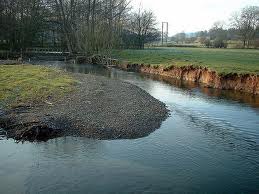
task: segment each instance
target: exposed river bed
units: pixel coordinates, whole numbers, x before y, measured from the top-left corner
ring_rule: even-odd
[[[163,80],[159,77],[146,76],[136,73],[126,72],[115,69],[105,69],[99,66],[87,65],[73,65],[60,62],[37,62],[38,64],[55,66],[71,72],[92,74],[105,76],[109,78],[123,80],[138,86],[159,100],[165,103],[171,112],[171,116],[166,120],[158,130],[146,137],[133,140],[98,140],[76,137],[63,137],[51,140],[45,143],[31,143],[17,144],[12,140],[0,139],[0,181],[1,193],[133,193],[259,193],[259,97],[230,91],[223,91],[200,87],[192,83],[183,83],[176,80]]]

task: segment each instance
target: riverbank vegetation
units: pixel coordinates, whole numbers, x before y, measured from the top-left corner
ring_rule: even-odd
[[[79,53],[88,55],[96,53],[109,51],[112,48],[143,48],[145,43],[159,39],[160,35],[159,30],[155,27],[156,19],[152,11],[146,10],[142,8],[131,10],[130,1],[126,0],[57,0],[53,1],[47,0],[12,0],[10,1],[0,1],[0,50],[24,52],[29,48],[37,47],[54,48],[58,48],[62,51],[67,51],[71,54]]]
[[[144,49],[144,46],[150,45],[161,46],[161,30],[153,12],[142,7],[132,7],[129,0],[57,0],[53,1],[47,0],[12,0],[10,1],[0,1],[0,50],[6,50],[12,52],[24,52],[33,48],[54,48],[74,54],[78,53],[87,55],[105,53],[109,54],[112,49],[123,49],[127,48],[136,49]],[[164,46],[184,46],[226,48],[257,48],[259,40],[259,6],[249,6],[238,11],[229,19],[224,22],[220,21],[215,23],[210,30],[188,33],[182,32],[175,35],[170,38],[167,34],[163,34]]]
[[[0,65],[0,108],[11,106],[18,106],[22,104],[29,105],[35,103],[45,103],[61,97],[65,94],[72,91],[74,86],[76,82],[73,78],[63,72],[59,70],[40,66],[26,65]]]
[[[142,50],[123,50],[114,52],[114,57],[119,59],[121,61],[126,61],[130,63],[133,63],[149,65],[149,64],[155,66],[161,65],[165,67],[169,67],[173,65],[178,66],[188,66],[190,65],[206,67],[216,71],[221,74],[235,73],[244,74],[248,73],[253,74],[259,74],[259,50],[243,49],[223,49],[201,48],[153,48]]]

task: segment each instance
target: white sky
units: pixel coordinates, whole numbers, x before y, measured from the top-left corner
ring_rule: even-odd
[[[214,22],[219,21],[224,21],[228,24],[229,19],[234,12],[238,11],[242,8],[249,5],[255,5],[259,6],[259,0],[131,0],[134,7],[139,7],[139,5],[146,9],[153,10],[156,14],[159,25],[162,21],[169,22],[169,34],[173,35],[179,32],[185,31],[186,32],[193,32],[201,30],[208,30],[212,26]]]

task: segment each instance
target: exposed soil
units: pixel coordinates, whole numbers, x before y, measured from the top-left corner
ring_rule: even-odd
[[[44,141],[53,138],[66,135],[83,136],[91,138],[104,139],[128,139],[144,137],[160,127],[161,123],[168,117],[169,113],[165,105],[138,87],[128,83],[120,81],[97,76],[80,74],[73,74],[80,82],[74,92],[57,101],[48,101],[42,104],[23,105],[4,112],[0,117],[0,127],[4,128],[7,133],[7,138],[13,138],[18,141],[22,141],[26,140],[31,141],[37,140]]]
[[[181,80],[191,81],[204,84],[205,86],[218,89],[233,90],[249,93],[255,94],[259,94],[259,75],[253,75],[249,74],[241,75],[236,74],[220,75],[216,72],[202,67],[196,67],[192,66],[180,67],[173,66],[169,68],[157,67],[143,65],[137,64],[129,64],[116,64],[116,67],[125,70],[145,73],[163,76],[171,78],[175,78]]]

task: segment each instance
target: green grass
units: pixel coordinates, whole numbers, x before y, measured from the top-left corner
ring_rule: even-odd
[[[61,97],[68,92],[72,91],[76,82],[73,78],[61,71],[60,70],[37,66],[29,65],[0,65],[0,107],[16,106],[20,104],[35,103],[39,103],[44,102],[49,99],[56,99]]]
[[[207,67],[211,69],[216,71],[221,74],[236,73],[241,74],[250,73],[255,74],[259,74],[259,50],[245,49],[219,49],[197,48],[149,48],[151,49],[139,50],[127,50],[115,51],[113,55],[122,61],[126,61],[132,63],[169,66],[175,65],[176,66],[185,66],[190,65]]]

